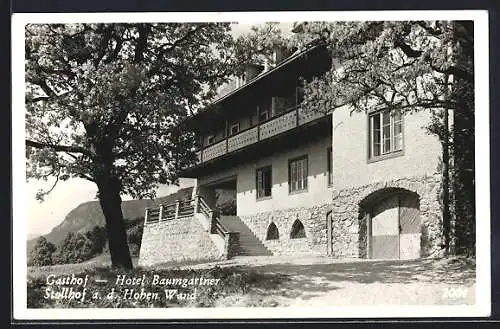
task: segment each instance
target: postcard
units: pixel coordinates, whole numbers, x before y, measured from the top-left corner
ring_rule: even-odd
[[[285,12],[14,14],[12,18],[13,246],[13,288],[14,318],[19,320],[268,319],[452,317],[490,316],[490,256],[488,12],[480,11]]]

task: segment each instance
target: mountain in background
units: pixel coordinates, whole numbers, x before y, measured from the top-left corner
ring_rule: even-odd
[[[99,201],[89,201],[81,204],[69,212],[61,223],[53,228],[52,231],[45,235],[47,240],[57,245],[70,232],[75,232],[84,233],[91,230],[95,225],[105,227],[105,221]],[[130,221],[139,217],[143,217],[145,212],[145,207],[157,206],[160,204],[169,204],[173,203],[178,199],[191,199],[192,187],[180,189],[176,192],[153,200],[147,199],[122,201],[122,210],[125,221]],[[38,238],[38,237],[27,240],[28,254]]]

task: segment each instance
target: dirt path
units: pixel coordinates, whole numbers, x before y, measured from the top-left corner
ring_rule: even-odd
[[[442,305],[475,304],[475,265],[473,261],[461,258],[439,259],[426,259],[402,261],[335,260],[325,257],[287,258],[283,257],[241,257],[233,260],[215,263],[222,267],[234,267],[239,269],[257,272],[280,278],[280,283],[276,285],[263,282],[251,287],[248,294],[237,296],[230,296],[220,300],[218,306],[330,306],[387,304],[400,305]],[[200,264],[196,268],[216,265]]]

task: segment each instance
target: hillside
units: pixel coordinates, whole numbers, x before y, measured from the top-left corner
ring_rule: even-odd
[[[77,232],[84,233],[90,230],[95,226],[105,226],[105,220],[100,206],[99,201],[91,201],[81,204],[69,212],[61,223],[52,229],[52,231],[45,235],[47,240],[57,245],[69,232]],[[125,221],[129,221],[144,215],[145,208],[156,205],[173,203],[178,199],[188,199],[191,197],[192,187],[181,189],[175,193],[152,200],[131,200],[122,202],[122,210]],[[28,252],[30,251],[36,240],[35,238],[27,241]]]

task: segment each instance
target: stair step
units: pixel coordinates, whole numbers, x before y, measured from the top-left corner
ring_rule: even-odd
[[[268,255],[273,255],[266,247],[257,237],[251,229],[237,216],[221,216],[221,221],[224,226],[230,231],[239,232],[239,238],[240,246],[238,252],[239,255],[251,256]]]

